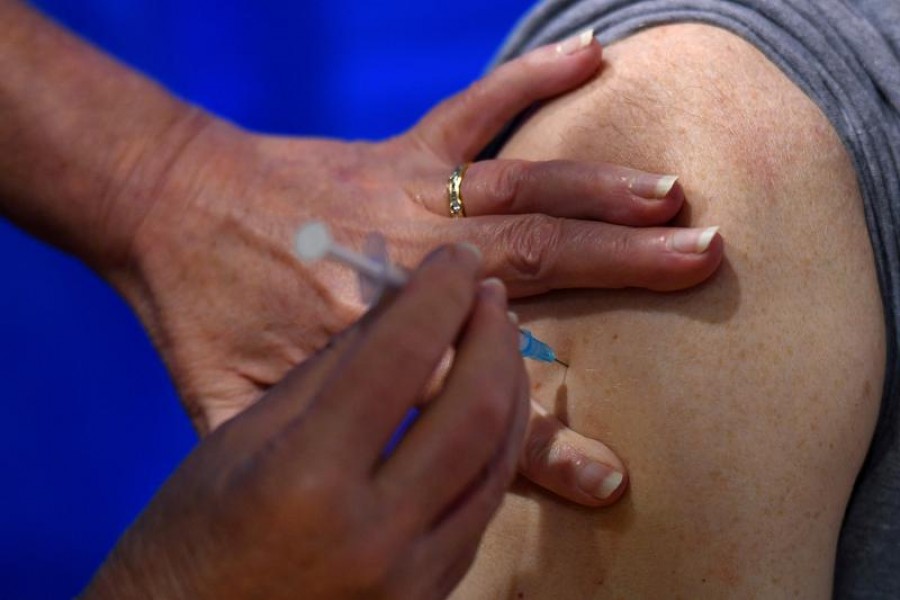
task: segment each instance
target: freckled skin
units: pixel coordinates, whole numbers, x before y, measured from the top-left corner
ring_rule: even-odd
[[[595,82],[544,107],[508,142],[504,156],[533,159],[572,158],[617,162],[657,172],[680,174],[690,205],[678,221],[693,226],[721,225],[726,244],[726,262],[711,282],[685,292],[654,294],[631,290],[607,292],[563,292],[521,303],[515,308],[524,322],[570,361],[563,395],[557,394],[563,375],[551,365],[531,366],[535,395],[548,409],[563,412],[574,429],[607,442],[629,466],[630,491],[617,505],[602,511],[575,508],[521,484],[507,501],[486,536],[473,570],[457,591],[456,598],[534,597],[539,598],[829,598],[834,557],[842,515],[874,426],[883,382],[884,338],[881,304],[859,194],[850,162],[827,121],[817,108],[756,50],[728,32],[689,23],[644,31],[607,49],[605,69]]]

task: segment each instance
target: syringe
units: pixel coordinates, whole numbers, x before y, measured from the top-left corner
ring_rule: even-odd
[[[376,285],[382,288],[401,288],[408,280],[408,273],[386,261],[380,261],[342,246],[334,241],[326,225],[317,221],[312,221],[301,227],[296,236],[295,249],[299,258],[305,262],[315,262],[322,259],[330,259],[350,267]],[[555,362],[567,368],[568,364],[558,359],[550,346],[536,338],[530,331],[520,328],[520,351],[523,357],[543,362]]]
[[[555,353],[549,345],[539,340],[528,330],[521,328],[519,330],[520,337],[519,341],[520,345],[520,352],[523,357],[544,362],[555,362],[567,368],[570,366],[556,357]]]

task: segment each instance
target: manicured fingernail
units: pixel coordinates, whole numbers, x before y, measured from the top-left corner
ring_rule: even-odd
[[[594,39],[594,31],[592,27],[583,31],[557,44],[556,50],[559,55],[568,56],[572,55],[588,47]]]
[[[511,311],[508,311],[507,315],[508,315],[510,322],[514,325],[518,325],[520,321],[518,316],[515,312]]]
[[[475,255],[480,262],[483,258],[482,253],[478,247],[471,243],[467,242],[463,242],[459,244],[460,247],[465,249]]]
[[[507,300],[507,292],[505,284],[499,278],[489,278],[482,281],[482,293],[485,294],[486,298],[499,304],[505,305]]]
[[[619,488],[622,484],[624,478],[623,474],[599,463],[593,462],[589,462],[581,467],[576,474],[578,486],[585,492],[598,499],[605,500],[612,496]]]
[[[677,252],[691,254],[702,254],[708,250],[712,241],[719,230],[719,227],[711,227],[704,229],[677,229],[669,238],[669,245],[671,249]]]
[[[665,199],[673,189],[678,180],[678,176],[674,175],[667,175],[663,176],[648,174],[639,174],[632,179],[629,184],[629,190],[636,195],[646,199]]]

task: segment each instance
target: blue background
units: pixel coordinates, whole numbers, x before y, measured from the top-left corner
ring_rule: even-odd
[[[77,595],[117,538],[196,441],[164,369],[138,323],[114,293],[77,262],[33,240],[0,219],[0,373],[0,478],[0,599],[66,598]],[[375,139],[401,132],[441,99],[477,78],[513,23],[531,4],[530,0],[442,0],[426,2],[328,0],[315,2],[240,0],[45,0],[33,3],[96,44],[153,77],[183,97],[252,129],[292,134]]]

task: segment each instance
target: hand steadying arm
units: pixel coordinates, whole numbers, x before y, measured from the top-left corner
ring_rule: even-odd
[[[720,238],[700,249],[696,242],[703,231],[652,227],[670,221],[685,200],[679,185],[660,176],[611,165],[567,162],[485,161],[472,165],[462,185],[469,218],[454,221],[447,217],[444,185],[453,166],[472,159],[508,120],[536,101],[560,94],[589,80],[601,65],[601,47],[589,36],[541,49],[504,66],[431,112],[411,132],[377,144],[254,135],[190,106],[53,25],[17,1],[0,5],[0,213],[34,234],[78,256],[111,283],[133,306],[166,362],[189,414],[204,434],[255,403],[265,391],[360,314],[347,274],[327,266],[310,269],[299,265],[290,251],[292,232],[308,218],[328,221],[340,242],[359,247],[364,232],[378,230],[386,236],[395,261],[409,266],[442,242],[471,241],[483,250],[488,274],[502,277],[515,297],[559,288],[636,286],[664,290],[685,288],[708,278],[723,257]],[[552,491],[583,504],[602,505],[614,500],[602,478],[624,467],[608,449],[565,428],[551,416],[533,412],[522,472]]]

